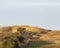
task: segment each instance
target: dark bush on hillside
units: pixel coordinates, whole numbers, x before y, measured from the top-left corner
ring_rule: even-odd
[[[20,43],[24,43],[24,39],[26,39],[22,36],[19,37],[19,35],[17,38]]]

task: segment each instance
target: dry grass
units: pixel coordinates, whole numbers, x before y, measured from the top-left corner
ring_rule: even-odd
[[[0,36],[0,48],[2,48],[6,47],[2,44],[4,44],[4,38],[7,37],[9,38],[7,46],[7,48],[12,48],[13,44],[13,39],[15,39],[15,37],[19,35],[18,33],[11,33],[13,32],[17,32],[17,28],[21,27],[19,28],[23,27],[21,28],[26,28],[26,31],[37,32],[48,32],[46,34],[42,34],[40,37],[40,40],[38,40],[31,42],[29,46],[27,47],[30,48],[60,48],[59,44],[60,46],[60,31],[49,31],[41,28],[35,27],[30,26],[32,27],[29,26],[11,26],[12,29],[11,32],[3,32],[3,28],[1,29],[0,27],[0,33],[1,31]],[[50,43],[57,43],[55,44],[48,44]],[[5,27],[4,26],[4,28],[5,28]],[[8,28],[8,27],[7,26],[7,28]],[[6,30],[5,29],[5,31],[6,31]],[[21,35],[22,34],[20,34],[20,35]],[[4,47],[2,47],[2,46],[3,46]]]

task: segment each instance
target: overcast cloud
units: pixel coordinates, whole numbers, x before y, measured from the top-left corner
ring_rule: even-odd
[[[39,26],[44,27],[50,29],[60,29],[60,22],[59,24],[60,16],[60,0],[0,0],[0,23],[2,26],[9,25],[21,24],[25,24]]]

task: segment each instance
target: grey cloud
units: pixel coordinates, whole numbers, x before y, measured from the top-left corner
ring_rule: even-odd
[[[0,6],[35,6],[39,5],[37,6],[46,5],[56,6],[60,6],[60,3],[54,3],[42,2],[15,2],[17,1],[13,2],[12,1],[10,2],[6,1],[8,2],[0,2]]]
[[[4,1],[19,1],[22,2],[20,1],[25,2],[60,2],[60,0],[1,0]]]
[[[42,26],[42,25],[45,26],[45,24],[51,24],[52,23],[52,24],[56,24],[57,23],[57,26],[60,25],[59,23],[59,20],[60,18],[59,17],[60,17],[60,0],[0,0],[0,24],[2,24],[2,25],[7,25],[8,23],[10,25],[18,23],[17,24],[25,24],[25,23],[31,24],[32,25],[33,24],[33,25],[41,25]],[[24,17],[24,16],[26,16]],[[28,18],[27,18],[28,17]],[[38,17],[38,18],[37,17]],[[57,18],[58,17],[58,18]],[[54,18],[55,18],[55,19]],[[58,20],[57,20],[58,19]],[[47,25],[46,25],[47,26]],[[54,26],[53,27],[54,27]]]

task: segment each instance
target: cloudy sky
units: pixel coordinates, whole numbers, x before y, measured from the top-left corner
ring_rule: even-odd
[[[36,26],[48,29],[58,29],[59,31],[60,27],[60,0],[0,0],[0,26],[4,26],[15,25],[25,25]]]

